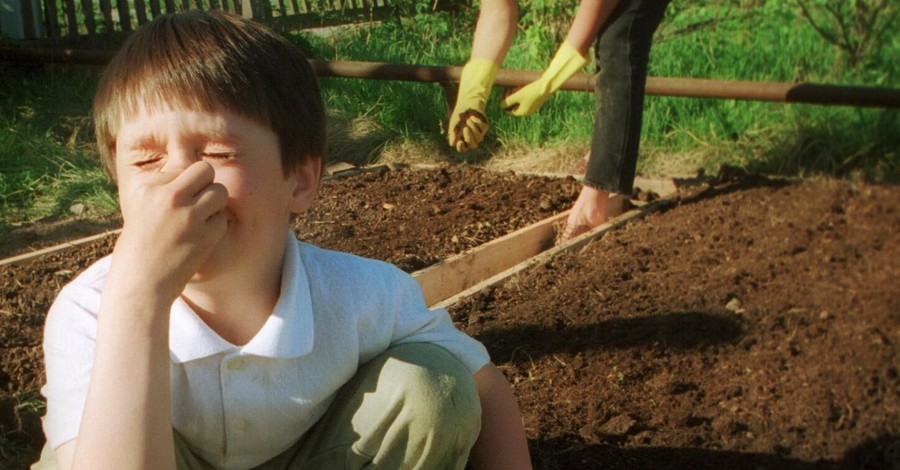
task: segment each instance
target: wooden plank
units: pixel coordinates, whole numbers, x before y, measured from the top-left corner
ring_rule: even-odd
[[[459,301],[489,287],[503,282],[526,269],[548,261],[562,252],[572,251],[581,249],[610,231],[617,229],[632,220],[641,218],[664,207],[668,207],[678,195],[672,194],[666,198],[655,201],[638,209],[630,210],[610,219],[604,224],[563,244],[555,246],[547,250],[529,258],[478,283],[474,284],[450,297],[433,304],[428,304],[431,309],[447,308]]]
[[[122,229],[117,229],[109,231],[53,246],[27,253],[0,260],[0,266],[26,265],[41,257],[67,250],[81,246],[109,236],[118,235]]]
[[[178,10],[176,8],[175,1],[174,0],[165,0],[164,2],[167,15],[168,14],[174,13]]]
[[[552,247],[559,225],[563,224],[569,211],[556,215],[447,259],[413,274],[422,287],[427,305],[434,305],[506,270]],[[625,198],[618,195],[611,198],[607,208],[608,214],[612,217],[619,215],[623,210]]]
[[[553,243],[554,225],[563,221],[568,213],[561,213],[467,251],[451,257],[435,265],[430,266],[413,274],[421,286],[427,305],[433,305],[481,281],[522,261],[521,257],[527,258],[547,249]]]
[[[68,36],[73,37],[78,35],[78,23],[76,13],[75,0],[64,0],[64,6],[67,19],[68,27]]]

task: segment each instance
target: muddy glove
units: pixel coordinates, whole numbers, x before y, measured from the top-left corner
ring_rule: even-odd
[[[563,83],[582,68],[587,61],[580,53],[567,42],[563,42],[559,49],[547,68],[539,79],[515,91],[503,99],[500,105],[503,110],[514,116],[521,117],[529,115],[537,111],[550,95],[561,87]]]
[[[466,64],[461,73],[460,83],[455,107],[450,117],[448,129],[448,139],[449,145],[458,151],[463,152],[477,148],[490,127],[484,112],[485,104],[489,96],[499,68],[497,64],[490,60],[482,59],[476,59]]]

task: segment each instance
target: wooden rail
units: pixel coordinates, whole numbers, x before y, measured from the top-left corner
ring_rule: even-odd
[[[771,82],[665,77],[647,77],[646,91],[649,95],[723,99],[751,100],[803,104],[832,105],[889,108],[900,108],[900,89],[895,88],[804,83]],[[309,60],[315,72],[320,77],[354,78],[438,83],[444,87],[448,101],[455,99],[456,94],[453,90],[460,78],[462,67],[351,61]],[[58,48],[48,48],[0,47],[0,60],[29,60],[97,65],[105,65],[110,59],[114,52]],[[539,78],[541,71],[503,69],[498,72],[495,86],[504,87],[521,86]],[[563,84],[563,90],[593,92],[597,76],[585,73],[577,73]]]

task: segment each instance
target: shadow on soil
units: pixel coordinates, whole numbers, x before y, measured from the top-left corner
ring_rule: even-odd
[[[560,352],[576,352],[590,349],[648,347],[671,349],[697,349],[720,344],[733,343],[739,340],[744,330],[744,325],[732,314],[696,312],[675,312],[635,318],[616,318],[588,325],[570,326],[562,324],[544,327],[529,325],[489,331],[476,335],[476,339],[491,346],[491,353],[501,360],[512,359],[518,350],[527,348],[527,353],[532,359]],[[546,341],[551,336],[565,336],[568,341]]]
[[[850,450],[838,461],[827,459],[815,461],[804,461],[789,457],[789,449],[778,448],[770,454],[763,453],[724,451],[694,448],[646,447],[636,448],[620,448],[602,444],[586,445],[578,441],[565,439],[533,440],[529,442],[535,467],[548,470],[563,469],[588,469],[601,468],[609,470],[680,470],[684,469],[701,470],[868,470],[894,470],[900,468],[900,435],[886,435],[866,441]]]

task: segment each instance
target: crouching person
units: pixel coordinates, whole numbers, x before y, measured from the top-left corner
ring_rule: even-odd
[[[325,114],[317,82],[306,59],[286,40],[257,24],[226,13],[185,12],[160,17],[135,32],[110,63],[93,102],[96,135],[102,157],[117,184],[124,225],[112,254],[88,268],[62,290],[48,314],[45,335],[47,413],[43,425],[48,442],[35,468],[125,469],[246,468],[287,469],[381,468],[462,469],[469,460],[478,468],[531,468],[519,411],[509,386],[480,343],[455,329],[445,310],[429,311],[415,280],[387,263],[317,248],[297,240],[289,229],[292,216],[310,208],[319,185],[325,146]]]

